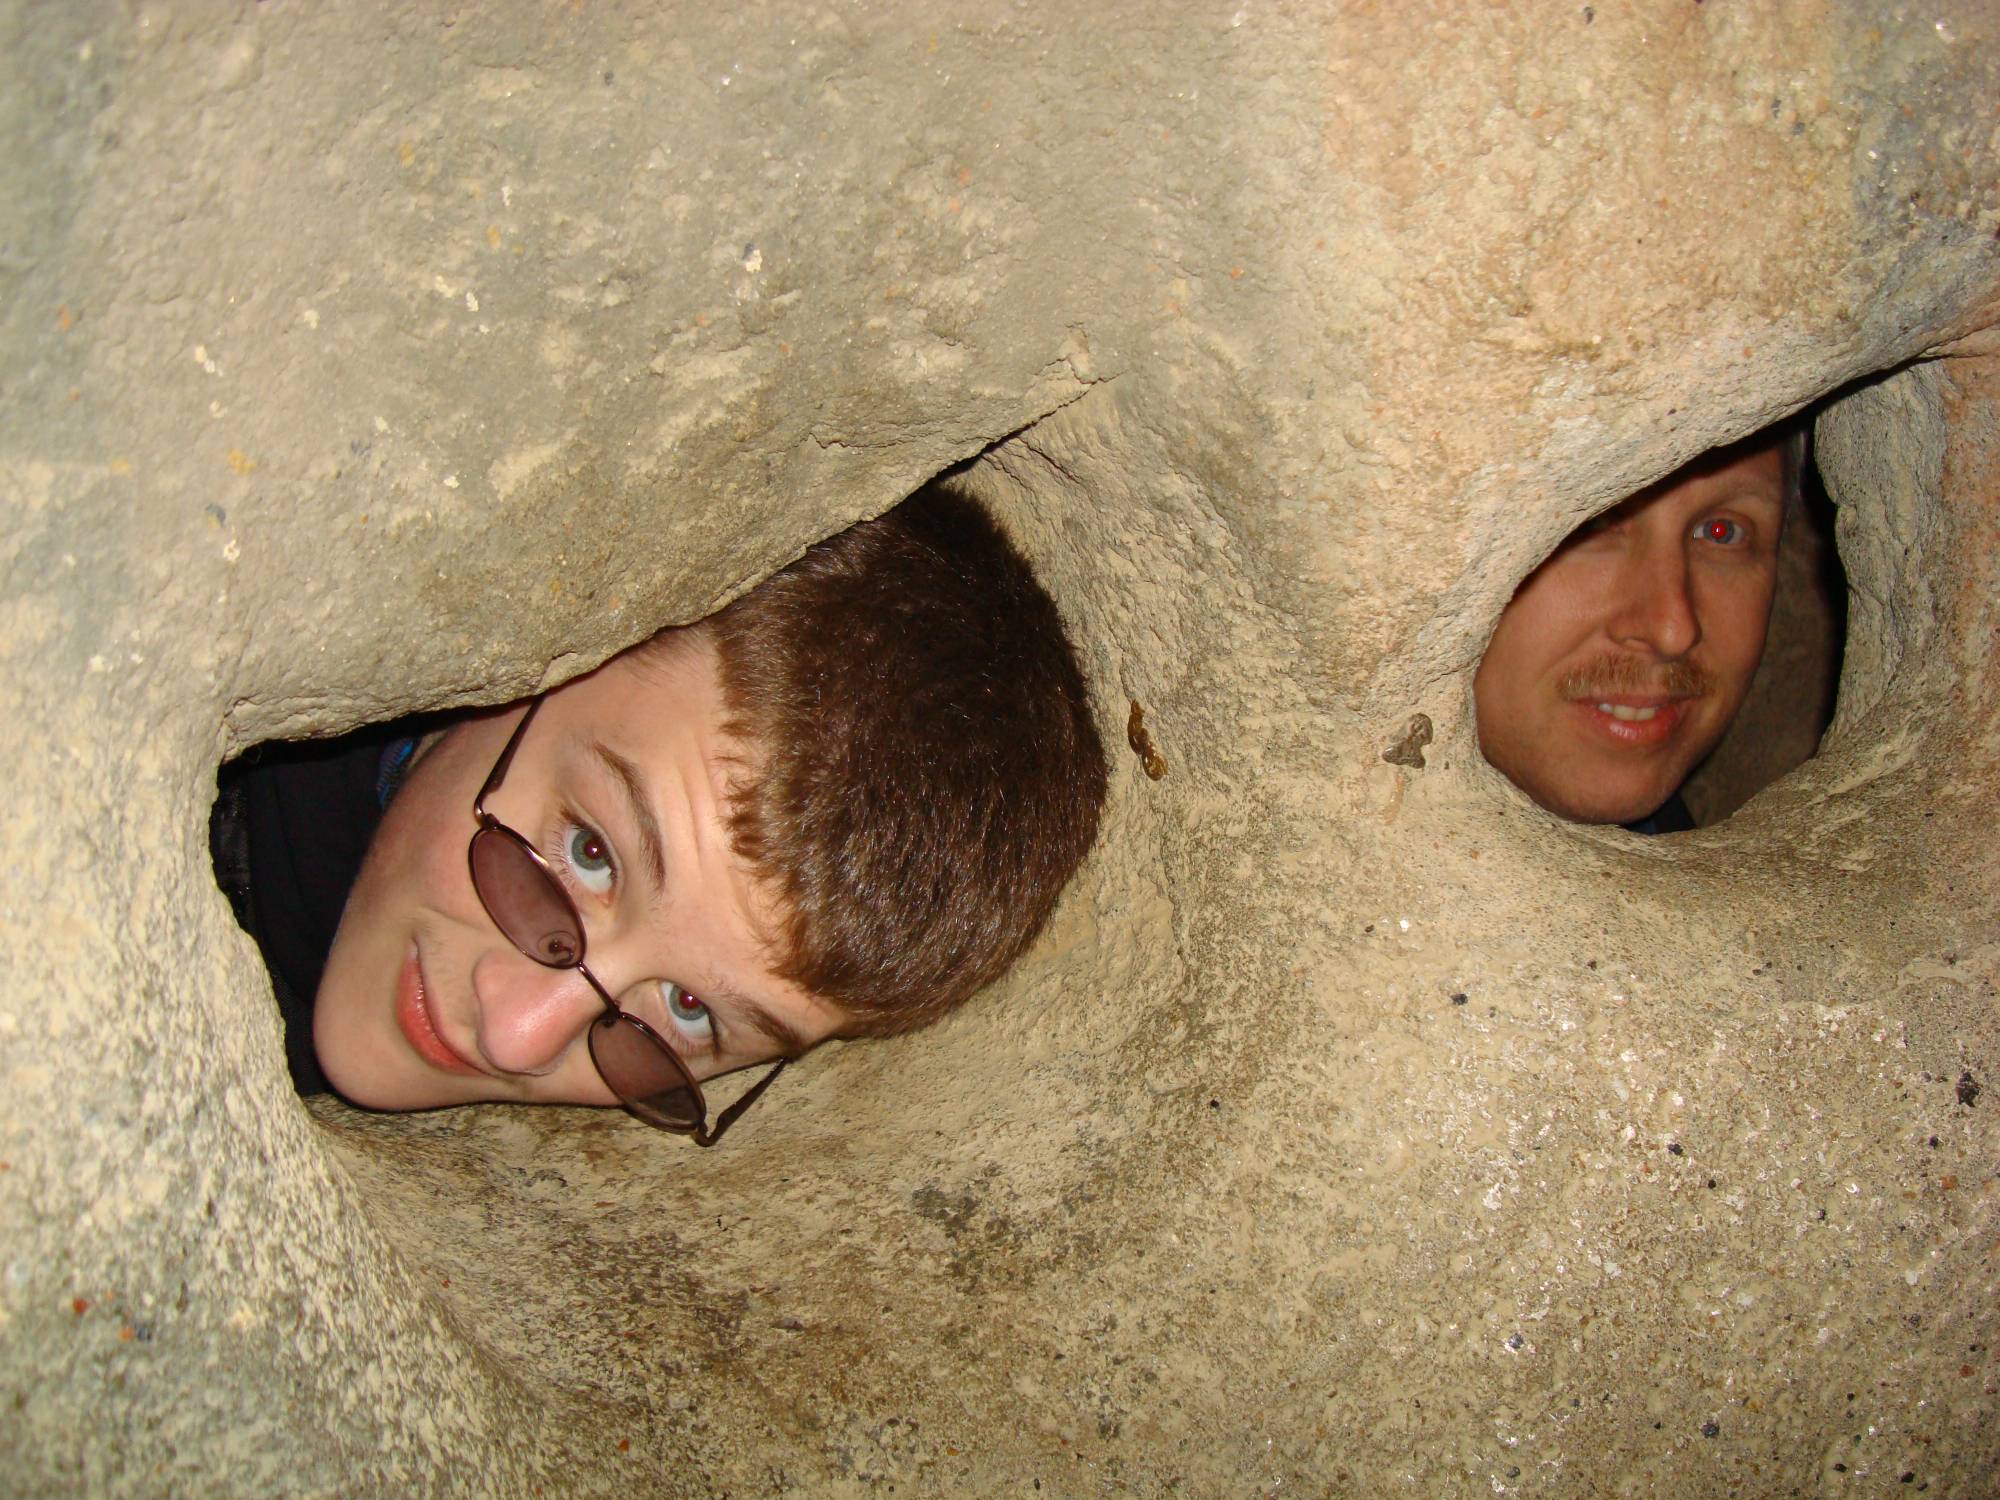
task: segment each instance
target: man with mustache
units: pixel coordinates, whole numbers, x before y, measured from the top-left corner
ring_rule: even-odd
[[[1740,708],[1762,655],[1775,586],[1780,532],[1803,465],[1803,432],[1792,428],[1758,434],[1700,457],[1578,528],[1522,583],[1496,627],[1474,681],[1478,738],[1484,757],[1544,808],[1574,822],[1621,824],[1641,834],[1681,831],[1694,826],[1677,789],[1723,737]]]

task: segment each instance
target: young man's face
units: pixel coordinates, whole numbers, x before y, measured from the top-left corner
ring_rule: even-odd
[[[548,694],[486,810],[531,841],[558,874],[585,921],[588,968],[621,1005],[678,1047],[697,1079],[805,1049],[839,1030],[842,1015],[772,972],[763,936],[776,930],[769,895],[732,850],[725,823],[726,756],[742,748],[726,737],[714,645],[698,629],[642,654],[629,653]],[[475,797],[523,710],[520,705],[457,723],[425,750],[385,813],[346,906],[316,1000],[313,1037],[322,1069],[343,1096],[368,1108],[409,1109],[491,1100],[614,1104],[588,1053],[586,1030],[605,1008],[579,972],[546,968],[520,953],[491,922],[470,883],[467,858]]]
[[[1522,584],[1500,619],[1474,681],[1481,753],[1539,804],[1565,818],[1592,823],[1627,822],[1647,816],[1665,802],[1723,735],[1740,707],[1762,654],[1774,588],[1785,489],[1781,444],[1702,458],[1578,530]]]

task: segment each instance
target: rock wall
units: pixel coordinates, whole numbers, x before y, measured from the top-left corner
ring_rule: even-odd
[[[2000,994],[1996,504],[2000,504],[2000,24],[1983,4],[1121,4],[1066,18],[1045,7],[28,5],[0,8],[4,528],[7,981],[0,995],[0,1469],[27,1494],[1691,1493],[1986,1493],[2000,1461]],[[929,1034],[816,1054],[710,1154],[603,1113],[491,1109],[379,1118],[292,1097],[262,969],[209,878],[203,830],[218,761],[257,740],[522,694],[730,597],[810,544],[964,460],[1073,620],[1113,744],[1138,701],[1168,775],[1121,756],[1103,841],[1047,938],[1016,976]],[[1557,823],[1482,765],[1471,734],[1469,674],[1512,587],[1577,521],[1703,450],[1828,396],[1819,441],[1852,597],[1837,715],[1822,753],[1720,825],[1664,842]],[[1419,712],[1435,729],[1419,768],[1384,761]]]

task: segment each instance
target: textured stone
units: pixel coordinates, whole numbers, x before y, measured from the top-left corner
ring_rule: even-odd
[[[21,1493],[1015,1493],[1805,1493],[1914,1475],[1938,1494],[1979,1494],[2000,1462],[2000,1191],[1997,609],[2000,40],[1990,5],[1714,4],[1010,7],[27,5],[0,8],[0,344],[7,969],[0,1018],[0,1469]],[[218,760],[258,740],[521,694],[730,597],[810,544],[964,460],[1073,620],[1114,747],[1136,701],[1166,777],[1121,751],[1101,849],[1019,974],[929,1034],[815,1056],[709,1154],[602,1113],[491,1109],[377,1118],[291,1096],[265,979],[208,874],[203,831]],[[1818,435],[1852,596],[1839,708],[1822,753],[1716,828],[1652,843],[1543,816],[1477,757],[1469,673],[1515,583],[1579,520],[1708,447],[1829,397]],[[1422,769],[1382,761],[1419,712],[1435,726]]]

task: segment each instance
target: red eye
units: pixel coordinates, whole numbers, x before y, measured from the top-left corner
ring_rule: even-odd
[[[689,1023],[699,1022],[706,1017],[708,1009],[704,1002],[677,985],[669,985],[667,1005],[669,1012],[676,1020]]]
[[[1740,539],[1742,527],[1736,522],[1726,518],[1716,517],[1700,522],[1697,529],[1699,535],[1712,542],[1727,545]]]

